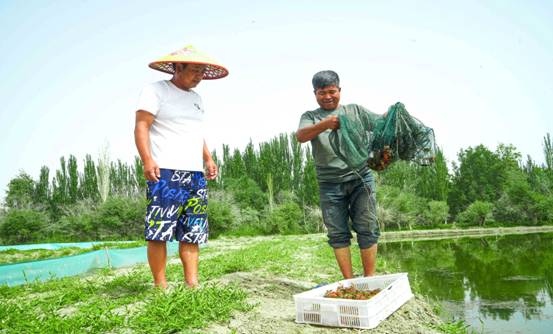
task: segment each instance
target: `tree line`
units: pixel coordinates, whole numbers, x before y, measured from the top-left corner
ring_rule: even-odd
[[[550,134],[543,138],[545,164],[538,165],[529,155],[525,160],[513,145],[500,145],[493,151],[482,145],[461,150],[450,168],[441,151],[438,152],[433,166],[420,166],[406,162],[396,162],[384,171],[377,173],[378,215],[382,229],[406,229],[480,225],[533,225],[550,224],[553,220],[553,151]],[[0,233],[3,243],[92,240],[137,239],[142,235],[146,183],[143,174],[143,165],[138,157],[131,165],[120,160],[111,161],[104,151],[96,161],[88,154],[80,164],[75,156],[61,157],[59,166],[53,173],[44,165],[36,181],[23,170],[9,182],[0,219]],[[249,235],[282,233],[307,233],[323,231],[322,219],[318,204],[319,196],[314,162],[308,145],[300,145],[293,134],[281,134],[256,146],[251,142],[242,150],[224,145],[221,151],[212,154],[219,167],[218,179],[209,182],[210,195],[209,202],[210,232],[213,237],[219,234]]]

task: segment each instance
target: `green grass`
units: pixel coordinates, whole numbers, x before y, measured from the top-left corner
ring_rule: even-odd
[[[151,288],[151,278],[148,268],[143,265],[124,275],[118,275],[116,271],[103,270],[86,278],[67,278],[13,287],[0,286],[0,333],[42,333],[77,332],[102,333],[127,328],[139,333],[160,333],[204,327],[215,321],[223,321],[229,318],[232,311],[247,311],[251,306],[245,302],[246,294],[237,287],[206,284],[200,289],[192,290],[184,288],[182,281],[182,265],[172,263],[168,268],[168,278],[177,288],[167,293]],[[263,265],[262,259],[248,254],[248,249],[218,255],[201,262],[202,282],[236,271],[255,270]],[[253,254],[264,254],[276,259],[275,254],[256,250],[263,250],[267,242],[253,247]],[[208,248],[203,252],[207,255],[216,251]],[[159,320],[152,321],[152,316]]]
[[[148,333],[171,333],[177,331],[187,332],[199,330],[212,324],[227,321],[233,312],[246,312],[253,307],[247,301],[247,293],[234,284],[223,285],[216,283],[218,278],[236,272],[255,272],[260,275],[277,276],[318,283],[335,281],[341,278],[332,251],[321,234],[267,238],[223,238],[202,249],[200,265],[200,289],[189,289],[184,287],[181,263],[170,264],[167,268],[168,283],[172,288],[165,292],[152,288],[152,279],[147,265],[140,265],[123,274],[119,271],[101,270],[86,277],[73,277],[13,287],[0,286],[0,333],[114,333],[125,332]],[[361,261],[355,247],[351,247],[355,274],[362,274]],[[398,269],[380,257],[378,261],[379,272],[394,272]],[[451,330],[457,325],[451,324],[449,328],[439,329],[445,333],[460,333]]]
[[[437,326],[433,326],[433,328],[447,334],[468,334],[477,333],[473,331],[471,331],[469,326],[465,321],[461,320],[457,321],[454,321],[443,324]]]
[[[245,303],[246,295],[243,291],[233,286],[206,285],[200,289],[194,290],[180,286],[170,293],[158,292],[149,300],[141,311],[129,323],[129,327],[138,332],[151,333],[165,333],[180,329],[203,328],[213,321],[229,320],[232,311],[248,311],[253,307]]]

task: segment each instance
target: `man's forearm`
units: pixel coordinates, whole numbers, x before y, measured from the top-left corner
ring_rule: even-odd
[[[296,137],[299,142],[302,143],[309,141],[313,139],[319,135],[320,133],[325,131],[326,129],[321,122],[318,123],[301,129],[296,132]]]
[[[204,162],[206,162],[212,160],[211,154],[209,150],[205,141],[204,139],[203,150],[203,158]]]
[[[134,133],[135,135],[135,143],[140,157],[143,163],[152,160],[152,156],[150,151],[149,138],[149,134],[148,129],[138,126],[137,126]]]

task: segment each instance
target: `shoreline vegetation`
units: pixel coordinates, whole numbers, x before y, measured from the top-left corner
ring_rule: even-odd
[[[548,233],[553,231],[553,226],[548,225],[544,226],[526,226],[504,227],[490,227],[478,228],[456,229],[439,229],[421,230],[399,231],[387,231],[383,232],[379,241],[380,242],[395,242],[417,240],[431,240],[448,239],[470,237],[477,237],[509,235],[514,234]]]
[[[447,229],[436,229],[401,231],[386,231],[382,232],[379,243],[410,241],[449,239],[471,237],[471,238],[517,234],[546,233],[553,232],[553,226],[548,225],[544,226],[532,226],[498,227],[468,228],[464,229],[455,228]],[[115,241],[98,244],[90,248],[79,248],[71,247],[52,250],[40,249],[21,250],[9,249],[0,251],[0,265],[5,265],[26,262],[43,260],[81,254],[100,249],[109,248],[117,249],[124,248],[145,247],[146,243],[142,241],[121,242]],[[226,236],[221,236],[221,239],[235,240],[243,238],[248,239],[252,237]],[[324,240],[326,237],[324,233],[314,233],[309,235],[317,239]],[[269,240],[275,236],[259,236],[256,238]]]

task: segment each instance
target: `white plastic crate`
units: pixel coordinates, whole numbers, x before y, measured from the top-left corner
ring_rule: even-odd
[[[393,313],[413,296],[406,273],[393,274],[344,280],[294,295],[296,310],[296,322],[338,327],[348,327],[368,329],[377,327],[379,323]],[[336,290],[340,284],[344,287],[352,286],[360,290],[368,290],[381,289],[381,291],[369,300],[353,300],[323,297],[327,290]]]

